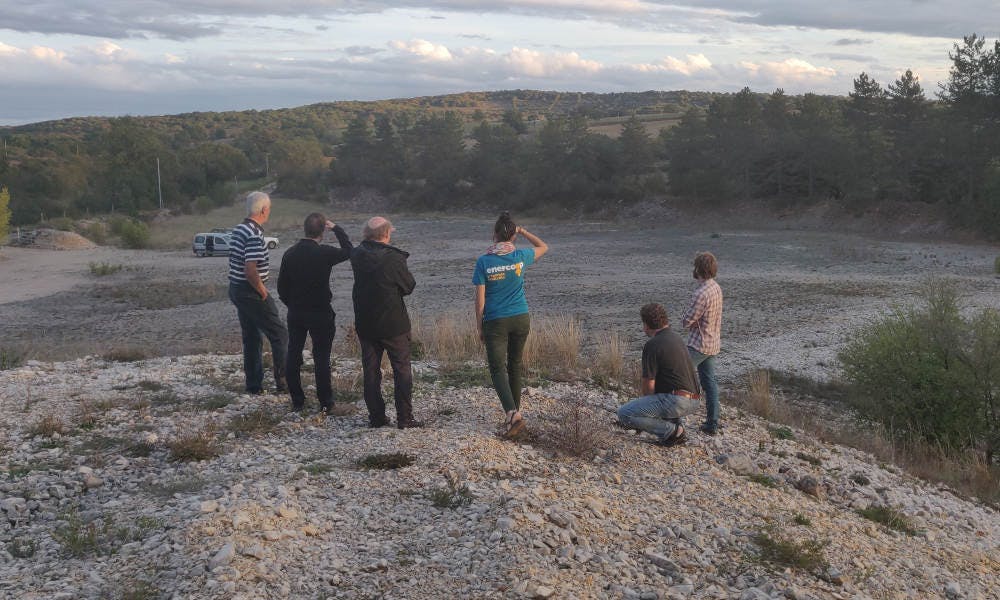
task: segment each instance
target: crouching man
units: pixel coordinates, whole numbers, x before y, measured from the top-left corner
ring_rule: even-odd
[[[670,328],[666,311],[662,305],[651,303],[642,307],[640,313],[645,334],[650,338],[643,347],[641,369],[641,391],[643,396],[632,400],[619,408],[617,413],[619,424],[625,428],[641,430],[656,435],[659,445],[672,446],[684,443],[686,438],[682,417],[697,411],[700,406],[700,392],[698,377],[683,339]]]

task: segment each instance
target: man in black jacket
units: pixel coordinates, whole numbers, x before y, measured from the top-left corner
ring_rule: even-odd
[[[293,410],[300,411],[304,406],[305,397],[301,383],[302,354],[307,333],[311,337],[318,402],[323,412],[339,416],[353,413],[353,408],[346,405],[334,406],[334,396],[331,381],[330,359],[335,330],[335,313],[331,307],[330,274],[333,266],[349,259],[353,246],[344,230],[317,212],[306,216],[304,224],[305,237],[285,252],[281,262],[278,280],[278,296],[288,308],[287,321],[289,335],[286,374]],[[325,230],[332,230],[341,248],[320,244]]]
[[[415,281],[406,264],[408,253],[389,245],[391,234],[394,229],[387,219],[378,216],[370,218],[364,227],[364,241],[351,251],[351,262],[354,274],[353,301],[355,313],[355,327],[361,345],[364,380],[364,397],[369,413],[370,427],[381,427],[388,424],[381,387],[381,362],[383,353],[387,352],[392,367],[394,379],[394,396],[398,428],[422,427],[423,423],[414,419],[412,413],[412,374],[410,360],[410,323],[403,297],[413,292]]]

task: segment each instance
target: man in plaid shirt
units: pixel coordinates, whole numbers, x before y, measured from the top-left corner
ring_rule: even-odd
[[[687,344],[692,363],[696,366],[701,386],[705,395],[707,419],[700,429],[710,435],[716,435],[719,427],[719,394],[715,368],[715,357],[721,350],[721,327],[723,303],[723,294],[721,288],[715,280],[718,266],[715,256],[708,252],[700,252],[695,256],[693,277],[700,282],[693,295],[691,305],[682,317],[682,325],[690,331]]]

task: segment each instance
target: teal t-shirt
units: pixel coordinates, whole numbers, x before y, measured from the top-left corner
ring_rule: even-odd
[[[485,285],[485,300],[484,321],[488,321],[528,313],[528,305],[524,291],[524,269],[535,261],[534,248],[520,249],[505,255],[485,254],[478,258],[472,279],[473,285]]]

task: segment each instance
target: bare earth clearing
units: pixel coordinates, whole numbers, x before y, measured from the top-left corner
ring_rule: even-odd
[[[720,258],[720,282],[726,294],[721,369],[728,381],[757,365],[822,378],[831,375],[836,351],[846,336],[895,304],[909,302],[922,280],[930,275],[958,279],[972,308],[1000,305],[1000,280],[992,274],[996,248],[960,244],[881,241],[856,235],[789,231],[687,231],[666,227],[638,227],[604,223],[561,225],[541,224],[531,228],[552,246],[551,254],[529,270],[528,293],[533,313],[568,313],[580,317],[587,345],[613,329],[629,336],[631,352],[637,352],[643,341],[637,313],[642,302],[663,301],[672,317],[685,309],[691,289],[690,262],[696,250],[711,250]],[[226,293],[226,258],[195,258],[190,251],[132,251],[107,248],[64,252],[7,248],[2,253],[9,259],[0,263],[0,345],[28,347],[30,357],[45,360],[73,358],[121,347],[140,347],[155,355],[238,350],[239,329]],[[409,306],[425,319],[442,313],[471,311],[471,267],[488,243],[491,223],[460,218],[398,219],[395,244],[411,252],[410,265],[419,283]],[[333,269],[334,306],[341,327],[352,322],[350,266],[345,264]],[[87,267],[90,262],[121,264],[126,268],[112,276],[94,277]],[[271,255],[275,272],[282,252],[298,238],[298,231],[279,231],[283,246]],[[338,218],[357,242],[362,216]]]

